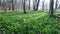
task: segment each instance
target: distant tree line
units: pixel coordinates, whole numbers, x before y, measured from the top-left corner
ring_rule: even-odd
[[[0,5],[2,10],[3,9],[5,12],[6,10],[12,10],[13,12],[18,6],[17,6],[17,0],[4,0],[2,1],[2,0],[0,0]],[[26,12],[26,7],[29,7],[27,9],[29,9],[30,10],[31,9],[31,1],[33,1],[33,10],[37,11],[40,6],[39,5],[41,0],[20,0],[20,2],[22,2],[22,6],[21,7],[23,7],[24,13],[28,13]],[[53,12],[53,9],[54,7],[53,6],[54,6],[54,0],[50,0],[50,10],[49,10],[50,15],[52,15],[54,12]],[[45,5],[45,0],[42,0],[42,10],[44,10],[44,9],[47,6],[47,4]],[[58,8],[58,0],[56,0],[56,2],[55,2],[55,9],[57,9],[60,8],[60,4]],[[27,4],[27,3],[29,3]],[[19,1],[19,0],[18,1]],[[28,2],[27,2],[28,1]],[[19,2],[18,2],[19,3]],[[21,9],[22,9],[22,8]]]

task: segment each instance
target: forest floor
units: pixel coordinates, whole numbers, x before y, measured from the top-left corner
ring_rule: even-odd
[[[57,18],[49,17],[49,14],[48,11],[43,11],[41,10],[41,11],[29,11],[29,10],[27,10],[27,14],[24,14],[23,11],[10,11],[10,12],[8,11],[8,12],[0,12],[0,22],[2,20],[2,22],[0,23],[1,26],[0,27],[2,27],[3,30],[4,30],[5,33],[7,31],[9,30],[9,31],[16,31],[16,28],[18,32],[19,30],[25,30],[25,31],[23,31],[24,34],[27,28],[22,28],[23,26],[20,25],[24,25],[25,27],[27,26],[28,28],[33,28],[30,30],[28,29],[28,31],[33,34],[35,33],[35,31],[38,31],[39,30],[39,31],[44,33],[45,32],[46,34],[52,34],[52,33],[60,33],[60,22],[58,23]],[[7,28],[9,29],[7,30]],[[19,27],[20,29],[18,29]],[[2,23],[4,23],[2,24]],[[25,25],[27,25],[25,26]],[[2,19],[1,18],[2,18]],[[5,28],[6,27],[6,28]],[[5,30],[6,30],[6,31]],[[51,33],[50,33],[51,32]]]

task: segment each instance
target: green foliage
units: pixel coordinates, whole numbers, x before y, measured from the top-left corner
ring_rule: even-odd
[[[54,17],[49,17],[48,15],[48,11],[34,11],[36,12],[32,11],[27,11],[27,14],[23,14],[23,12],[22,11],[18,12],[20,11],[16,11],[14,12],[9,12],[3,13],[5,12],[0,12],[0,16],[1,14],[0,19],[0,29],[2,29],[4,34],[45,34],[43,33],[48,34],[60,34],[60,23],[57,22],[57,19],[53,18]]]

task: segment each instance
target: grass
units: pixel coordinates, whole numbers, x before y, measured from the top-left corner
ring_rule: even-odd
[[[8,34],[11,33],[11,34],[15,33],[15,34],[38,34],[39,32],[40,34],[44,34],[45,33],[45,34],[60,34],[60,22],[58,23],[57,18],[49,17],[49,15],[48,15],[48,11],[42,11],[42,10],[41,11],[29,11],[29,10],[27,10],[27,14],[24,14],[23,11],[10,11],[11,12],[7,11],[7,12],[2,12],[2,11],[0,11],[0,17],[2,17],[2,21],[1,21],[1,18],[0,18],[0,29],[2,29],[4,33],[4,34]],[[12,32],[14,32],[12,33]]]

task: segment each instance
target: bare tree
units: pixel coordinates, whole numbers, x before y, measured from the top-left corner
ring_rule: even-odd
[[[53,16],[53,12],[54,0],[50,0],[50,11],[49,9],[50,16]]]
[[[34,10],[38,10],[40,0],[34,0],[33,3],[33,8]]]
[[[2,8],[6,13],[6,11],[8,7],[8,5],[6,1],[4,0],[3,0],[2,7]]]
[[[36,8],[37,11],[38,9],[40,0],[38,0]]]
[[[6,1],[8,4],[8,10],[11,10],[11,1],[13,0],[6,0]]]

